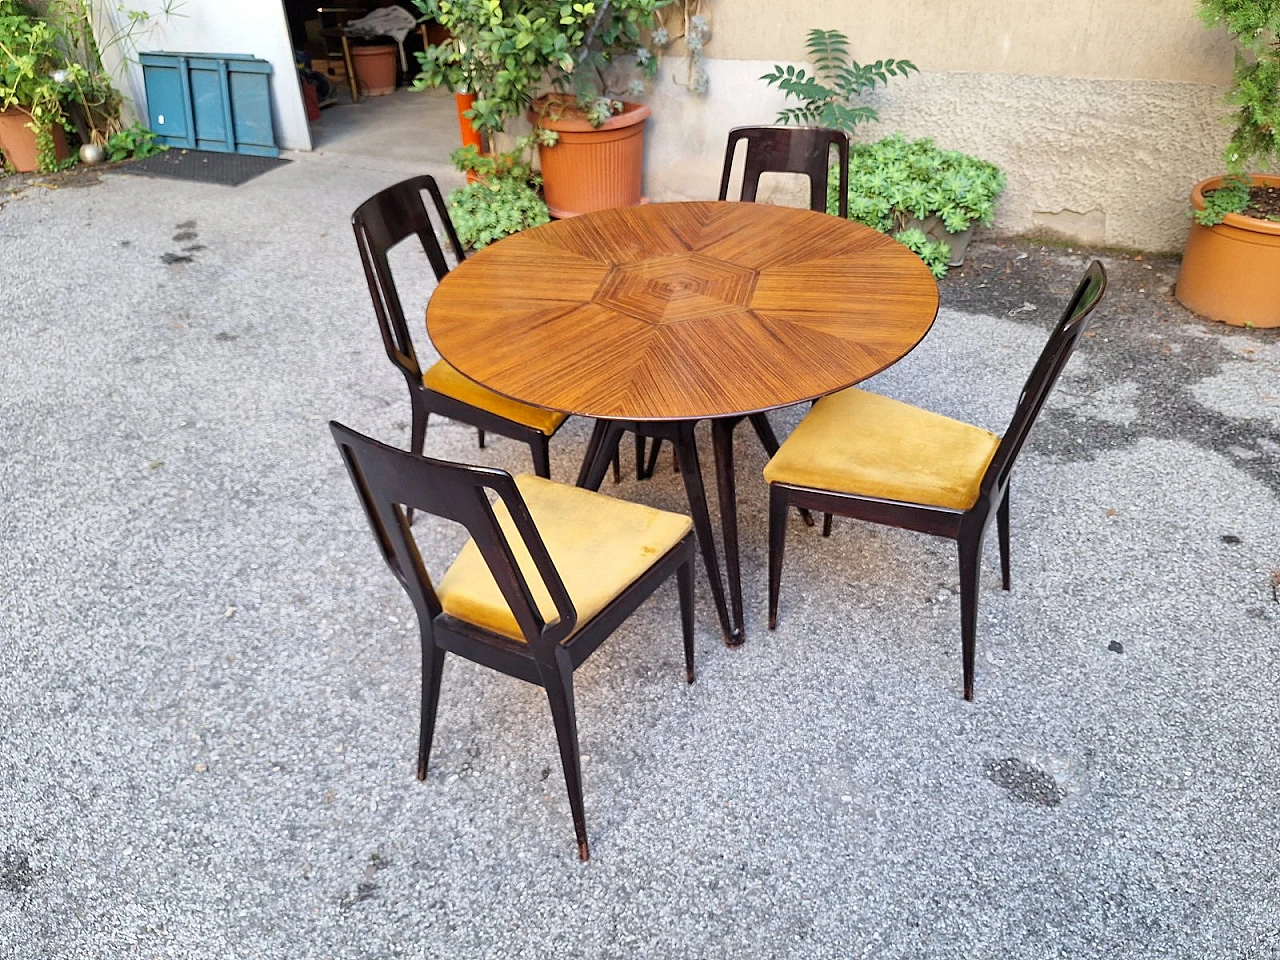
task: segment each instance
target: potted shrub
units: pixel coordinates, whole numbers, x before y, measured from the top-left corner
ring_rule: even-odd
[[[87,72],[78,64],[69,62],[59,47],[59,35],[55,27],[15,0],[0,0],[0,149],[8,165],[20,172],[46,172],[57,168],[70,154],[63,128],[71,129],[63,105],[75,96],[78,85],[87,80]]]
[[[626,85],[627,95],[638,96],[657,68],[657,60],[643,42],[659,11],[672,0],[588,0],[582,3],[535,0],[499,5],[483,0],[414,0],[420,11],[448,28],[451,36],[418,56],[423,69],[414,82],[419,88],[441,86],[474,94],[475,100],[464,114],[478,130],[489,136],[501,130],[508,119],[528,113],[535,126],[555,135],[538,138],[544,193],[552,214],[559,217],[639,202],[643,148],[643,124],[649,108],[625,101],[611,82],[618,59],[633,54],[640,76]],[[705,19],[695,16],[697,21],[684,37],[699,49],[707,34]],[[705,91],[705,71],[691,64],[691,85]],[[653,42],[659,47],[668,41],[666,30],[654,30]]]
[[[1225,25],[1240,47],[1228,100],[1235,108],[1232,117],[1235,127],[1225,153],[1227,175],[1204,180],[1193,188],[1191,197],[1193,218],[1175,291],[1180,302],[1199,314],[1235,325],[1257,327],[1280,327],[1280,176],[1248,171],[1254,163],[1273,169],[1280,158],[1280,4],[1272,0],[1201,0],[1201,16],[1208,25]]]
[[[849,218],[891,235],[920,255],[936,276],[944,276],[949,266],[960,266],[976,226],[992,224],[996,198],[1004,188],[1004,175],[992,164],[958,151],[938,149],[929,139],[908,140],[898,133],[873,143],[852,145],[850,153],[849,188]],[[828,209],[835,212],[839,181],[838,170],[831,169],[828,184]]]

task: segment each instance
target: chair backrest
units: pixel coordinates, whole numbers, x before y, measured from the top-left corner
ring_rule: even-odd
[[[1107,276],[1101,263],[1095,260],[1089,267],[1074,293],[1024,386],[1012,420],[984,476],[980,489],[980,497],[992,497],[1006,487],[1015,461],[1047,397],[1088,325],[1090,315],[1103,296],[1107,285]]]
[[[463,250],[447,212],[443,196],[433,177],[422,175],[402,181],[381,191],[361,204],[353,214],[351,220],[375,312],[388,356],[414,384],[421,378],[421,371],[387,256],[390,250],[412,235],[416,235],[438,281],[448,273],[449,267],[422,195],[428,194],[458,263],[464,259]]]
[[[795,173],[807,175],[810,182],[810,209],[819,212],[827,212],[827,187],[831,147],[837,147],[840,183],[838,198],[838,215],[845,219],[848,215],[848,189],[849,143],[847,135],[839,130],[817,127],[765,126],[733,128],[729,131],[719,195],[719,200],[726,200],[731,170],[738,142],[746,140],[747,144],[740,201],[755,202],[760,175],[765,172]]]
[[[374,440],[331,420],[330,427],[384,558],[416,606],[423,630],[430,630],[433,619],[442,609],[412,535],[405,507],[460,523],[472,537],[531,648],[537,655],[550,660],[557,644],[572,633],[577,623],[577,613],[512,476],[503,470],[448,462],[417,456]],[[543,619],[488,495],[490,491],[505,505],[560,617],[549,627]]]

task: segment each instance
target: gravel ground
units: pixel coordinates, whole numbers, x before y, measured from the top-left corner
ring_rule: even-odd
[[[0,553],[0,955],[7,958],[962,957],[1280,957],[1280,602],[1280,338],[1197,321],[1170,297],[1176,262],[1107,257],[1112,290],[1024,453],[1014,487],[1014,591],[1000,592],[992,545],[981,600],[977,702],[960,699],[957,569],[949,542],[839,520],[830,541],[796,523],[791,530],[778,631],[765,630],[765,496],[760,449],[744,430],[739,459],[748,642],[737,650],[721,644],[705,584],[698,586],[698,684],[684,686],[674,585],[659,591],[577,675],[592,861],[578,864],[550,718],[542,691],[450,658],[429,778],[413,779],[419,662],[412,609],[378,555],[325,427],[331,417],[392,442],[407,443],[408,402],[377,336],[346,217],[362,198],[414,169],[390,160],[309,156],[235,189],[108,174],[83,190],[28,188],[0,210],[4,348],[0,443],[4,549]],[[980,243],[942,285],[943,312],[921,348],[871,383],[875,390],[1002,430],[1028,370],[1090,254],[1017,243]],[[500,437],[480,452],[468,427],[436,421],[427,436],[432,454],[526,471],[527,449]],[[654,480],[604,488],[623,497],[683,510],[682,488],[665,461]],[[437,572],[462,542],[457,529],[424,518],[414,527]],[[552,443],[556,478],[573,477],[588,425],[572,420]]]

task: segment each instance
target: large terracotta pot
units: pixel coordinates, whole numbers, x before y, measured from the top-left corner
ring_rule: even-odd
[[[609,118],[601,127],[592,127],[576,108],[566,108],[558,120],[542,112],[534,112],[533,123],[559,133],[559,139],[555,146],[539,148],[544,194],[551,216],[561,219],[608,208],[637,205],[642,202],[644,123],[650,114],[648,106],[626,102],[621,113]]]
[[[29,114],[19,108],[11,107],[0,111],[0,150],[8,164],[19,172],[33,172],[37,170],[37,149],[35,132],[28,127],[31,118]],[[52,128],[57,160],[65,160],[71,155],[62,127],[53,123]]]
[[[1185,306],[1201,315],[1237,326],[1280,327],[1280,223],[1229,213],[1222,223],[1208,227],[1193,223],[1187,242],[1175,291],[1177,297]],[[1214,177],[1196,184],[1190,199],[1195,210],[1204,209],[1204,193],[1222,185],[1224,177]],[[1280,175],[1251,174],[1253,184],[1280,187]]]
[[[368,46],[351,46],[350,51],[354,70],[361,95],[366,96],[378,96],[392,94],[396,88],[398,47],[394,44],[380,44]]]

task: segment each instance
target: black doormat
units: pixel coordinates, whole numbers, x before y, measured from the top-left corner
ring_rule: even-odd
[[[173,148],[152,157],[119,165],[113,169],[122,173],[237,186],[290,161],[286,159],[206,151]]]

